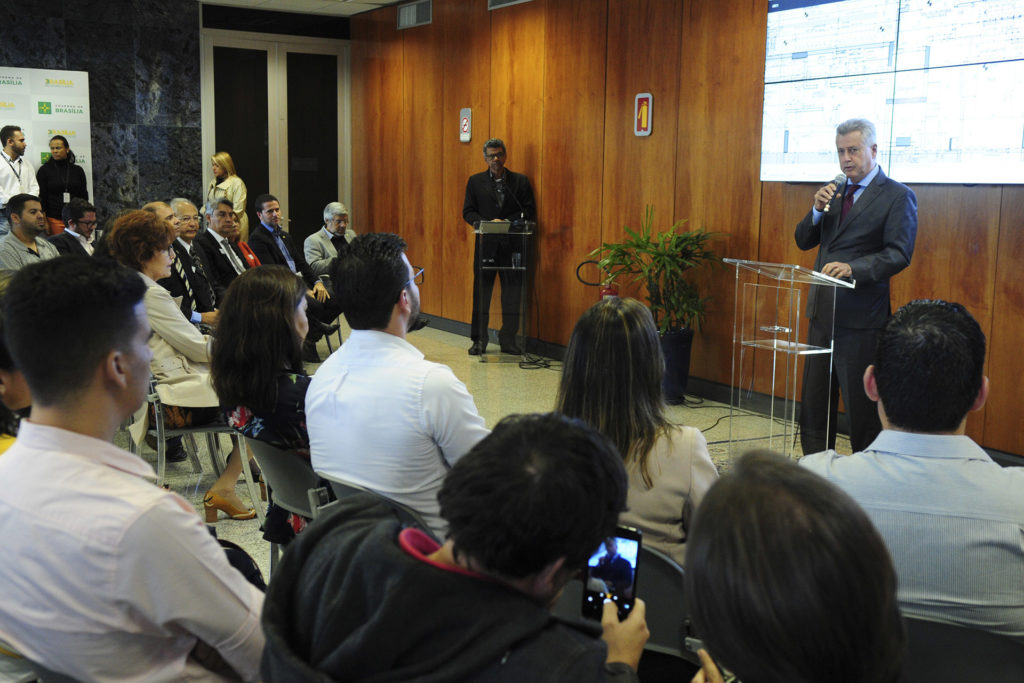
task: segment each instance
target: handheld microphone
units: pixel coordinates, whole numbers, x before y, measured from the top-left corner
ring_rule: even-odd
[[[840,173],[830,182],[836,184],[836,192],[823,209],[823,213],[828,213],[832,202],[838,193],[838,189],[845,183],[847,179],[844,173]]]

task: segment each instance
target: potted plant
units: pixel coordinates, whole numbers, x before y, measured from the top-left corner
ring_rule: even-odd
[[[590,254],[607,275],[604,284],[609,284],[622,276],[629,282],[644,284],[647,294],[647,302],[659,331],[666,361],[665,396],[668,403],[681,403],[684,398],[689,371],[690,354],[694,332],[700,330],[706,315],[706,304],[712,297],[702,295],[697,286],[687,278],[687,272],[709,263],[721,263],[720,258],[707,245],[717,234],[704,230],[683,230],[686,219],[677,220],[668,230],[655,232],[653,228],[654,209],[648,204],[639,232],[624,226],[626,237],[622,242],[607,242]]]

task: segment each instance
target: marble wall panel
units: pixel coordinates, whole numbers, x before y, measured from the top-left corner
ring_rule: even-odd
[[[93,203],[97,206],[100,221],[104,223],[123,209],[141,207],[139,199],[139,149],[136,125],[94,122],[92,126],[93,173],[94,191]]]
[[[0,65],[5,66],[29,68],[45,68],[68,69],[65,42],[65,30],[64,21],[58,16],[35,16],[21,16],[16,19],[16,29],[5,27],[0,42]]]
[[[153,27],[164,29],[176,28],[194,33],[198,40],[198,31],[200,23],[198,4],[195,0],[130,0],[136,15],[136,24],[140,26]]]
[[[135,25],[138,20],[133,0],[67,0],[64,13],[65,19],[73,21],[84,21],[129,26]]]
[[[197,203],[202,199],[201,174],[203,161],[201,145],[201,128],[193,127],[138,126],[139,168],[139,203],[178,196],[186,197]]]
[[[194,30],[170,29],[154,32],[144,27],[139,27],[139,44],[147,47],[135,55],[136,111],[140,125],[200,126],[200,47],[199,34]]]
[[[89,71],[91,121],[95,123],[102,122],[133,124],[137,122],[135,95],[135,58],[137,46],[133,30],[129,27],[97,22],[67,21],[67,33],[71,38],[68,44],[68,69]]]

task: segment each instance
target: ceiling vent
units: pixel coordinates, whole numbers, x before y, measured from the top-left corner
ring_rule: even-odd
[[[530,2],[533,0],[488,0],[488,9],[493,10],[517,4],[521,4],[526,2]]]
[[[432,22],[432,0],[418,0],[417,2],[413,2],[401,5],[398,8],[397,28],[400,30],[428,24]]]

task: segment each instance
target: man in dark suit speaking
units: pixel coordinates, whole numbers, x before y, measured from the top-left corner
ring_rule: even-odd
[[[833,181],[816,191],[812,208],[795,229],[796,244],[803,250],[819,247],[814,269],[829,276],[855,280],[855,289],[839,288],[835,293],[834,332],[831,288],[812,286],[808,297],[809,345],[827,347],[834,340],[831,375],[828,356],[806,356],[800,424],[803,453],[808,454],[834,447],[838,398],[840,390],[849,416],[851,445],[854,453],[866,449],[882,429],[876,407],[863,390],[863,374],[873,358],[877,337],[890,315],[889,279],[910,265],[917,229],[917,198],[909,188],[887,177],[876,163],[877,148],[875,126],[865,119],[851,119],[837,126],[836,147],[844,179],[839,186]]]
[[[482,270],[481,264],[506,268],[513,265],[513,253],[523,254],[524,238],[516,235],[492,235],[477,239],[474,256],[474,276],[470,355],[480,355],[485,351],[488,341],[488,323],[490,302],[496,273],[501,273],[502,328],[499,332],[499,340],[502,352],[521,355],[515,339],[519,326],[522,279],[522,272],[508,269],[498,270]],[[506,147],[502,140],[493,137],[484,143],[484,157],[489,170],[471,176],[467,183],[463,212],[464,221],[475,227],[478,222],[491,220],[530,221],[536,220],[536,209],[532,189],[526,176],[505,169]]]

